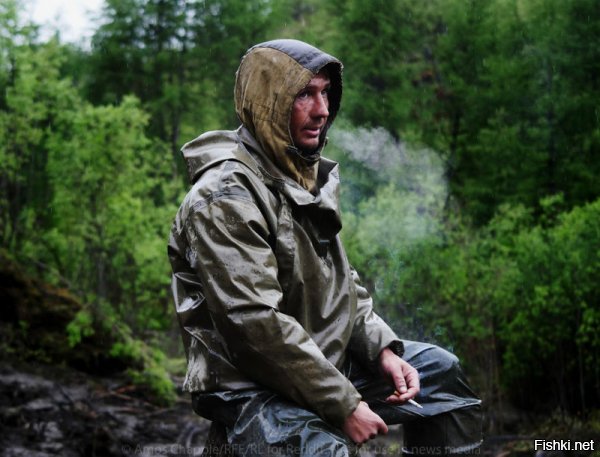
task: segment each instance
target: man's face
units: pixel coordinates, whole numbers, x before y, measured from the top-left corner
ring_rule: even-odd
[[[328,94],[330,86],[330,79],[326,72],[322,71],[313,77],[303,90],[299,92],[295,99],[292,110],[290,124],[290,132],[294,145],[299,149],[305,151],[313,151],[319,147],[319,137],[323,128],[326,124],[329,114],[328,110],[329,106]]]

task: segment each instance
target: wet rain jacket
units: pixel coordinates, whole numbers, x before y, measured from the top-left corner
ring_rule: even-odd
[[[244,57],[237,73],[235,95],[236,109],[242,125],[238,130],[208,132],[185,145],[182,150],[193,185],[179,209],[171,231],[168,252],[173,271],[172,289],[188,360],[184,389],[191,392],[210,392],[262,387],[269,389],[315,412],[331,424],[340,426],[362,399],[344,373],[350,356],[375,370],[379,351],[388,346],[401,353],[402,343],[389,327],[373,312],[371,299],[349,264],[339,237],[341,227],[338,197],[338,164],[320,156],[326,133],[338,110],[341,97],[341,64],[334,58],[306,44],[292,40],[277,40],[254,46]],[[328,70],[332,85],[329,97],[330,118],[321,136],[321,147],[309,156],[293,147],[289,131],[290,114],[295,96],[325,66]]]

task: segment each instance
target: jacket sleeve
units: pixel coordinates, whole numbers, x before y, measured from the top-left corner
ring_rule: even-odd
[[[251,379],[313,411],[333,425],[338,426],[355,410],[361,398],[351,382],[330,363],[300,324],[292,317],[279,311],[279,306],[283,293],[278,280],[278,265],[269,241],[269,229],[265,218],[252,200],[242,196],[228,195],[215,197],[197,203],[188,215],[185,227],[191,253],[197,260],[193,263],[203,285],[211,316],[218,331],[222,336],[231,361],[239,371]]]
[[[372,370],[376,370],[379,354],[384,348],[388,347],[401,357],[404,352],[404,347],[402,342],[384,320],[373,311],[373,301],[370,295],[366,289],[361,283],[357,272],[351,267],[351,272],[357,295],[357,313],[354,324],[350,344],[350,350],[356,357]]]

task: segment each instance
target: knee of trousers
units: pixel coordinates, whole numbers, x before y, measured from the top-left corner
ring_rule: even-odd
[[[457,356],[449,351],[438,346],[434,345],[432,350],[434,351],[434,357],[440,361],[440,363],[445,370],[448,371],[456,370],[459,365],[459,360]]]
[[[463,376],[458,357],[452,353],[436,345],[432,345],[426,353],[426,356],[428,361],[424,366],[423,374],[429,374],[434,378],[439,379],[441,378],[445,380],[444,384],[447,382],[451,383],[456,379]]]

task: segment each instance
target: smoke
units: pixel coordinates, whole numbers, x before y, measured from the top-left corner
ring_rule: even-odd
[[[369,129],[360,127],[354,129],[332,130],[330,134],[331,145],[376,174],[379,187],[378,193],[372,201],[361,210],[363,216],[367,217],[386,211],[392,214],[378,214],[386,220],[393,219],[392,227],[377,235],[385,236],[386,242],[392,242],[392,246],[398,248],[407,248],[439,232],[448,191],[444,162],[437,152],[429,148],[413,146],[397,140],[386,130],[382,128]],[[342,163],[341,174],[344,178],[344,167]],[[377,200],[382,198],[388,198],[386,202]]]
[[[361,189],[365,194],[354,197],[344,214],[344,230],[342,234],[350,256],[361,276],[368,280],[368,288],[375,298],[378,310],[398,332],[406,337],[434,342],[443,337],[444,329],[440,326],[430,327],[426,309],[419,303],[409,303],[411,293],[406,288],[426,290],[429,284],[417,284],[424,279],[422,275],[407,272],[415,262],[426,262],[428,245],[439,245],[442,239],[444,209],[448,193],[444,162],[438,153],[430,148],[418,147],[396,139],[383,128],[356,128],[352,129],[337,129],[330,132],[330,144],[337,153],[340,164],[342,201],[348,199],[347,188]],[[364,169],[368,170],[369,183],[364,184],[365,177]],[[362,186],[354,184],[352,179],[364,182]]]

